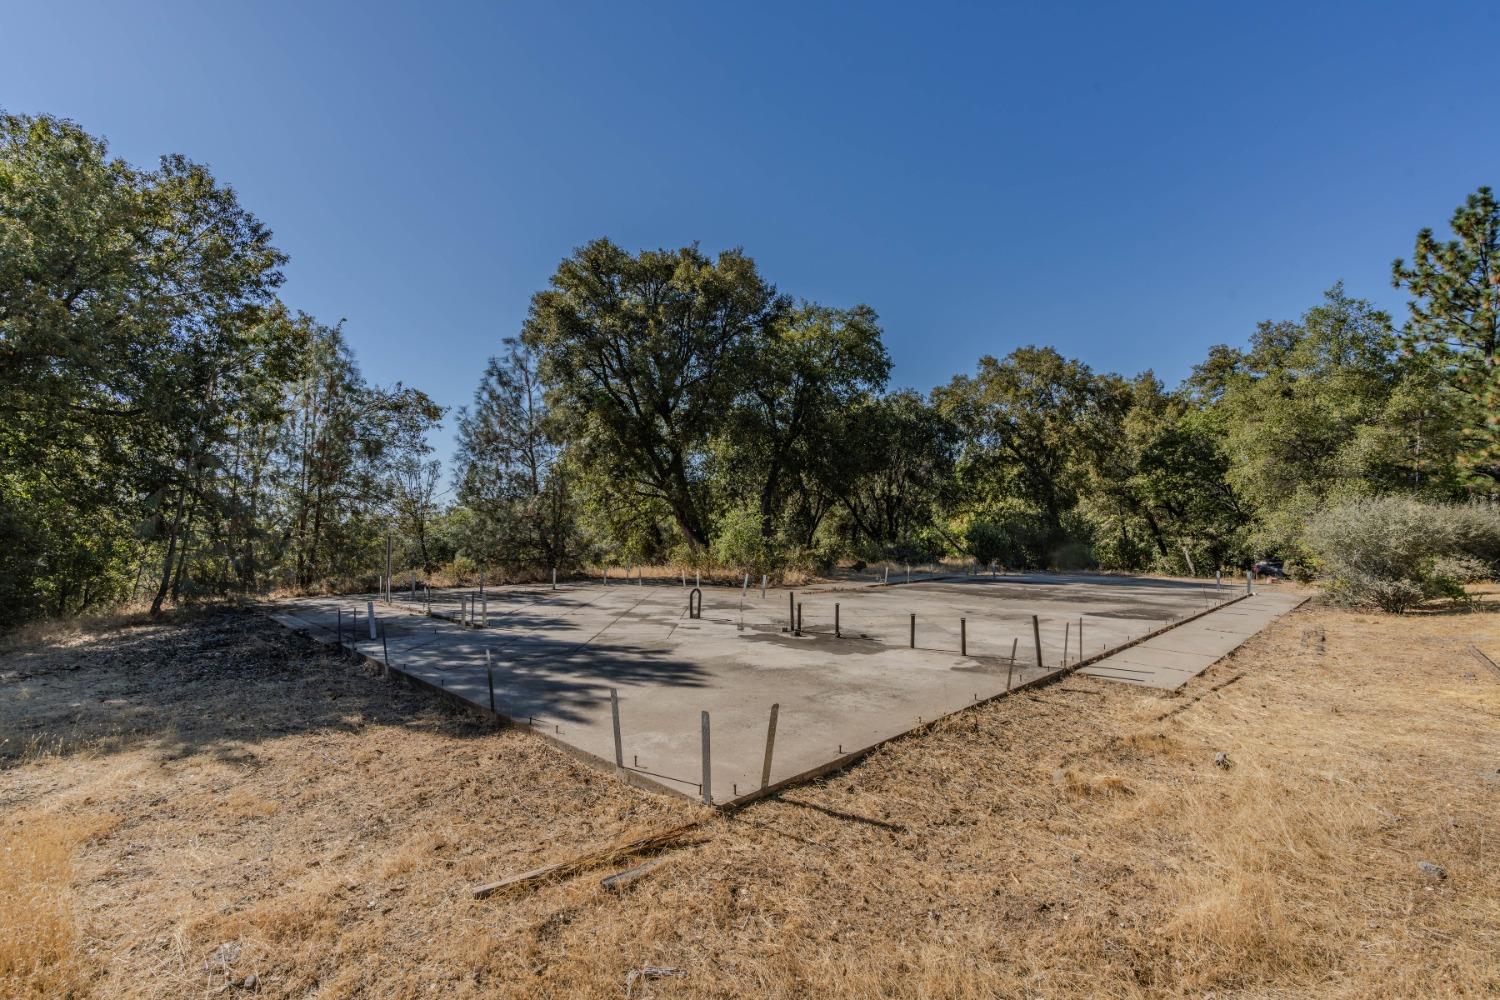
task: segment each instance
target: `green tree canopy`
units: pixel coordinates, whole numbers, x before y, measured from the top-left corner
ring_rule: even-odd
[[[1409,315],[1405,330],[1409,345],[1428,351],[1449,373],[1450,381],[1466,398],[1469,409],[1462,431],[1463,445],[1461,458],[1469,472],[1500,484],[1500,318],[1500,206],[1489,187],[1480,187],[1453,215],[1450,224],[1455,239],[1440,242],[1429,228],[1418,233],[1411,264],[1397,258],[1392,267],[1393,283],[1410,291]]]
[[[709,486],[703,473],[704,450],[723,427],[756,362],[756,352],[789,306],[759,274],[753,261],[739,250],[726,251],[712,261],[694,247],[629,254],[602,238],[582,247],[560,265],[548,289],[534,296],[522,340],[539,355],[541,376],[550,387],[553,403],[592,465],[642,497],[665,504],[687,544],[699,550],[710,540]]]
[[[1118,418],[1112,400],[1086,365],[1065,358],[1052,348],[1021,347],[1001,361],[989,356],[982,357],[975,376],[959,376],[933,394],[940,411],[964,432],[958,467],[967,493],[990,499],[1014,491],[1041,520],[1044,547],[1060,546],[1066,535],[1063,518],[1074,508],[1089,456],[1111,420]]]

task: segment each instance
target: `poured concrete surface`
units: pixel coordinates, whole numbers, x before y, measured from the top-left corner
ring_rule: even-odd
[[[701,794],[700,711],[711,713],[712,797],[728,802],[759,788],[770,705],[780,705],[771,783],[803,775],[953,711],[1054,669],[1079,659],[1078,630],[1082,622],[1084,656],[1094,656],[1236,595],[1198,582],[1124,577],[1040,575],[956,578],[885,587],[851,581],[794,593],[801,606],[803,635],[790,634],[788,591],[705,587],[702,619],[687,617],[687,592],[675,583],[490,588],[483,602],[465,605],[475,590],[433,593],[432,613],[457,618],[463,605],[487,626],[472,628],[428,615],[421,595],[375,605],[385,642],[369,639],[365,597],[308,598],[279,602],[272,617],[331,642],[342,627],[343,642],[481,706],[489,706],[485,653],[491,657],[496,711],[607,762],[614,759],[609,689],[619,690],[625,766],[690,796]],[[1032,637],[1031,615],[1040,618],[1042,667]],[[967,656],[959,655],[960,618],[967,619]],[[916,648],[910,648],[911,614],[917,615]],[[842,636],[833,636],[835,604]]]
[[[1301,604],[1307,596],[1287,591],[1263,590],[1243,600],[1217,610],[1082,668],[1079,672],[1104,679],[1162,689],[1176,689],[1233,651],[1272,621]]]

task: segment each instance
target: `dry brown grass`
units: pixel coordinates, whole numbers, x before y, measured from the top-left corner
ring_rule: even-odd
[[[61,646],[88,636],[144,624],[149,620],[147,605],[127,604],[119,607],[70,617],[54,618],[28,623],[0,635],[0,653],[30,650],[40,646]]]
[[[110,633],[0,658],[0,668],[27,675],[0,685],[0,732],[28,735],[1,748],[0,801],[8,845],[29,828],[40,846],[20,883],[58,889],[49,946],[29,950],[62,986],[114,997],[234,995],[345,997],[622,997],[631,970],[670,966],[683,975],[637,980],[634,997],[1376,997],[1494,996],[1500,986],[1500,870],[1494,851],[1500,772],[1500,680],[1464,654],[1469,641],[1500,655],[1500,613],[1391,618],[1311,607],[1288,617],[1174,696],[1079,678],[960,715],[927,734],[892,744],[850,771],[708,824],[705,841],[619,894],[599,888],[603,868],[480,902],[467,897],[473,885],[702,815],[694,805],[638,792],[571,761],[522,733],[494,733],[238,615]],[[11,992],[46,989],[12,964],[2,979]],[[1421,873],[1418,860],[1442,865],[1445,879]]]
[[[741,586],[746,571],[740,567],[710,566],[695,567],[689,564],[674,564],[649,566],[611,564],[593,564],[581,567],[579,575],[582,579],[592,579],[595,583],[607,571],[612,582],[632,581],[641,578],[652,581],[686,581],[690,586],[697,580],[704,585]],[[802,586],[820,579],[812,573],[793,568],[788,568],[769,575],[769,584],[777,586]],[[759,586],[759,574],[751,574],[751,586]]]
[[[8,817],[0,831],[0,997],[60,998],[86,995],[91,965],[83,954],[72,886],[75,870],[75,850],[91,832],[75,817],[46,816],[32,820],[22,815]]]

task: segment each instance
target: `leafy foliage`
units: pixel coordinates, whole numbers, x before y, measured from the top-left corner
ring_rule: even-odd
[[[336,331],[288,314],[274,299],[285,257],[272,245],[270,232],[202,166],[172,154],[148,172],[109,157],[105,144],[60,118],[4,115],[0,117],[0,400],[0,544],[5,572],[0,584],[0,625],[44,613],[65,614],[139,593],[159,609],[167,599],[260,589],[279,579],[309,585],[348,565],[356,521],[366,521],[385,504],[394,457],[426,449],[422,435],[440,413],[427,397],[412,389],[372,390],[363,384]]]
[[[464,547],[483,561],[512,568],[530,566],[557,567],[572,562],[578,548],[574,497],[553,428],[554,419],[547,407],[535,352],[520,341],[508,338],[504,343],[505,354],[491,359],[470,410],[460,411],[456,477],[459,487],[459,500],[473,515],[474,540]]]
[[[1500,484],[1500,324],[1500,206],[1489,187],[1479,187],[1454,214],[1450,223],[1455,239],[1440,242],[1429,228],[1418,232],[1411,265],[1398,258],[1393,265],[1393,283],[1411,292],[1405,338],[1414,349],[1427,351],[1462,397],[1468,411],[1460,427],[1462,446],[1459,458],[1466,471]]]
[[[521,340],[538,355],[541,378],[555,390],[566,432],[594,468],[640,498],[663,503],[688,544],[699,549],[711,540],[709,485],[703,473],[703,451],[727,421],[759,343],[788,306],[741,251],[725,251],[713,262],[693,247],[631,255],[606,240],[595,240],[561,263],[548,290],[536,294]]]
[[[1470,553],[1478,546],[1500,551],[1500,511],[1430,504],[1410,497],[1379,496],[1332,504],[1320,511],[1308,524],[1306,542],[1326,582],[1328,593],[1336,600],[1349,605],[1370,605],[1398,614],[1433,597],[1463,597],[1463,584],[1491,572]]]

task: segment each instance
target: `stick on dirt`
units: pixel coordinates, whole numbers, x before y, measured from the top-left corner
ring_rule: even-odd
[[[577,856],[568,860],[547,865],[506,877],[495,882],[475,887],[472,891],[473,899],[485,899],[499,892],[533,883],[551,877],[562,877],[614,862],[633,855],[682,845],[687,836],[699,829],[701,823],[693,822],[654,833],[606,848]]]
[[[1498,675],[1500,675],[1500,665],[1497,665],[1489,656],[1472,644],[1469,644],[1468,649],[1472,656],[1483,665],[1487,667]]]
[[[619,872],[601,880],[601,886],[607,890],[618,891],[632,883],[646,876],[667,862],[667,858],[656,858],[639,865]]]

